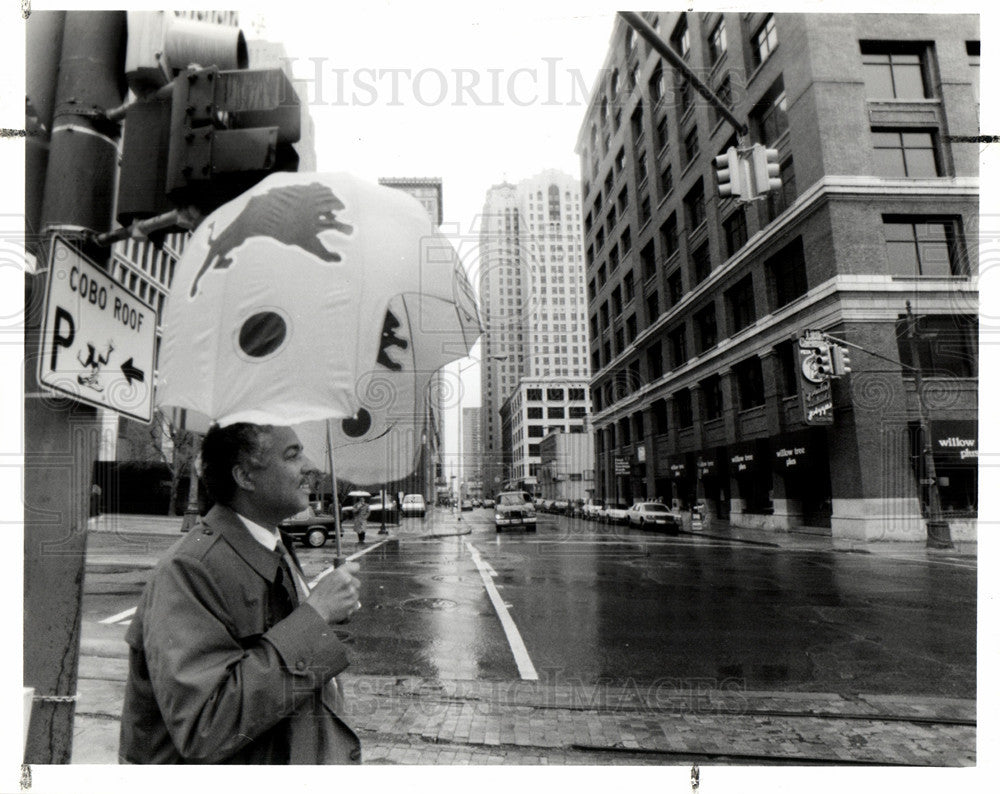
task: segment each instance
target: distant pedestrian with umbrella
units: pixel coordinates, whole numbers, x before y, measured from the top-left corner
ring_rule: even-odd
[[[359,542],[364,542],[366,534],[365,527],[366,522],[370,513],[370,507],[366,500],[369,495],[365,492],[352,492],[348,495],[355,498],[353,517],[354,529],[357,534]]]

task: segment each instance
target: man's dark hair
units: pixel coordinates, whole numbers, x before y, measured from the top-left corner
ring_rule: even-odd
[[[262,436],[269,434],[272,427],[247,423],[237,423],[222,427],[212,425],[202,441],[201,450],[202,479],[210,496],[215,502],[229,506],[236,491],[237,485],[232,476],[233,467],[241,463],[251,466],[255,465],[257,456],[261,450],[261,442]]]

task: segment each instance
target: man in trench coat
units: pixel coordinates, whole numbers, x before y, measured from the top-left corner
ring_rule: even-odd
[[[310,462],[291,428],[237,424],[209,429],[202,446],[203,479],[216,505],[159,563],[145,591],[126,636],[131,656],[123,710],[119,756],[122,763],[283,764],[361,763],[360,740],[342,719],[345,701],[335,676],[349,665],[345,649],[332,627],[360,609],[357,563],[348,563],[321,579],[310,592],[287,538],[282,538],[277,524],[308,506]]]

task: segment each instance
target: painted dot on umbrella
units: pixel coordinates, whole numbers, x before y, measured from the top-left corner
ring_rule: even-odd
[[[247,355],[255,358],[259,358],[269,355],[277,350],[284,341],[287,335],[287,326],[285,320],[279,314],[269,311],[257,313],[245,320],[240,330],[238,342],[240,349]]]

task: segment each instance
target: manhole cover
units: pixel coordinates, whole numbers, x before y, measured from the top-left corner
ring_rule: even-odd
[[[458,606],[457,602],[444,598],[414,598],[403,602],[401,605],[404,609],[412,611],[439,611],[452,609]]]

